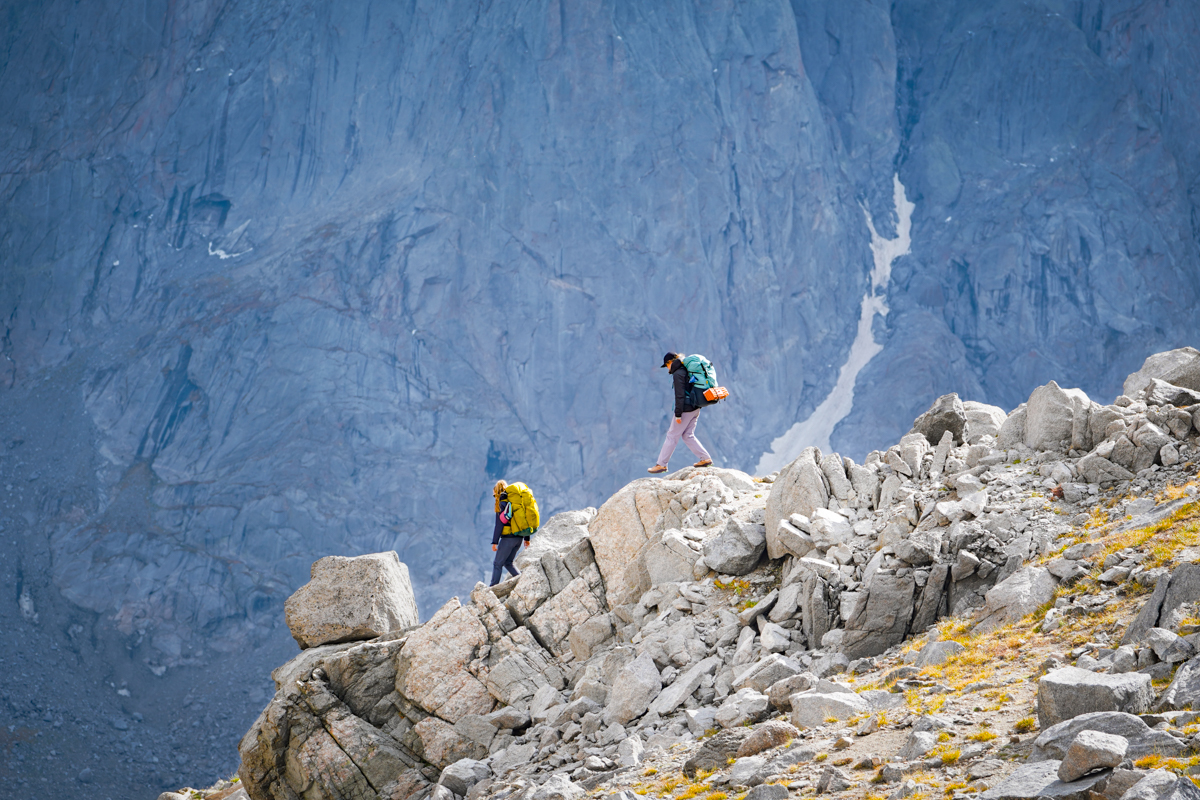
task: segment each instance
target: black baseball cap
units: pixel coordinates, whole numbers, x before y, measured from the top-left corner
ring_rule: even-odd
[[[673,352],[668,351],[663,358],[662,368],[668,367],[671,363],[673,361],[679,358],[679,355]]]

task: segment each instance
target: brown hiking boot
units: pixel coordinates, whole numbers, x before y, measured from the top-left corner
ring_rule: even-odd
[[[653,474],[658,474],[663,473],[667,471],[667,467],[660,465],[656,465],[648,469],[647,472]]]
[[[707,460],[702,460],[694,464],[693,467],[699,468],[702,467],[707,467],[712,465],[712,459],[705,459]]]

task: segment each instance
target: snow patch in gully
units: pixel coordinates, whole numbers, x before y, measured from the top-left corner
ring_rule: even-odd
[[[761,455],[754,474],[765,475],[781,469],[797,457],[805,447],[815,446],[825,453],[831,452],[830,437],[835,427],[853,408],[855,383],[859,373],[883,348],[874,339],[872,330],[875,314],[887,316],[886,290],[893,261],[911,250],[911,219],[915,204],[909,201],[899,177],[895,174],[893,198],[898,217],[897,237],[890,240],[879,235],[865,206],[864,213],[870,232],[874,264],[871,274],[871,285],[862,300],[856,336],[847,359],[840,369],[836,385],[808,418],[795,424],[781,436],[773,440],[770,451]]]

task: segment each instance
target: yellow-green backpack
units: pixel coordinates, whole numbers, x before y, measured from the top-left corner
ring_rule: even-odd
[[[540,518],[536,501],[529,487],[523,483],[518,482],[510,484],[506,487],[507,499],[512,509],[512,516],[509,524],[504,527],[503,531],[504,535],[514,535],[527,538],[535,534],[540,525]]]

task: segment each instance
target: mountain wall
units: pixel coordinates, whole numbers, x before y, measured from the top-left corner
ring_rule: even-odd
[[[277,611],[319,555],[397,550],[426,609],[466,590],[486,570],[489,486],[498,477],[520,477],[535,486],[547,512],[598,503],[651,463],[667,418],[667,382],[655,368],[664,349],[705,352],[734,397],[706,414],[700,433],[721,464],[750,470],[780,435],[821,406],[848,360],[873,266],[871,229],[896,237],[895,176],[913,203],[911,252],[895,260],[870,336],[884,349],[857,373],[849,415],[815,421],[839,451],[856,455],[899,438],[915,415],[946,390],[1009,408],[1050,376],[1106,396],[1148,353],[1185,343],[1197,324],[1197,9],[1167,2],[858,2],[325,4],[190,2],[7,4],[0,64],[0,451],[5,577],[42,610],[38,624],[8,603],[5,628],[23,663],[56,664],[34,679],[113,683],[163,676],[163,699],[187,694],[198,671],[217,661],[232,674],[259,675],[286,639]],[[216,744],[180,740],[177,751],[212,754]],[[135,710],[119,699],[112,713],[151,715],[159,699]],[[54,715],[19,696],[20,714]],[[23,634],[40,623],[46,642]]]

